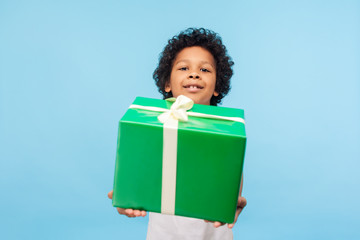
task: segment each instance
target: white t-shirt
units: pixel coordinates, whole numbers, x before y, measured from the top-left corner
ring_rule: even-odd
[[[147,236],[146,240],[233,240],[233,235],[232,230],[228,228],[227,224],[217,228],[213,227],[213,223],[206,223],[204,220],[179,216],[161,214],[157,213],[149,212],[149,219]]]

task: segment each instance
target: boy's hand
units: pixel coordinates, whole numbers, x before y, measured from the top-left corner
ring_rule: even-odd
[[[238,217],[242,211],[245,206],[247,205],[247,201],[245,197],[239,196],[238,200],[236,213],[235,215],[235,219],[233,223],[228,225],[228,226],[230,229],[233,228],[238,218]]]
[[[118,213],[124,215],[125,215],[129,217],[141,217],[139,216],[145,217],[146,215],[146,211],[142,210],[127,209],[121,208],[117,208]],[[111,190],[108,194],[108,196],[111,200],[113,195],[113,190]]]
[[[247,204],[247,200],[244,197],[240,196],[239,196],[238,200],[236,213],[235,215],[235,219],[233,223],[229,224],[228,223],[228,228],[232,229],[234,226],[238,218],[238,217],[243,209],[246,205]],[[216,228],[217,228],[225,224],[225,223],[220,222],[217,221],[213,222],[213,226]],[[203,220],[206,222],[211,222],[213,221]]]

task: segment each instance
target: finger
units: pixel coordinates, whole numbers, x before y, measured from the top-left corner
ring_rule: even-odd
[[[113,190],[111,190],[108,194],[108,198],[111,199],[112,199],[113,195]]]
[[[133,216],[134,212],[134,210],[132,209],[125,209],[125,213],[128,217]]]
[[[141,214],[140,210],[135,210],[134,209],[133,214],[138,217],[138,216],[142,215]]]
[[[125,216],[129,217],[133,218],[131,217],[136,217],[135,213],[134,215],[134,211],[135,210],[131,209],[117,208],[118,213],[122,215],[127,215]]]
[[[247,205],[247,201],[246,198],[242,197],[239,197],[238,200],[238,208],[241,207],[239,208],[243,208]]]
[[[141,216],[144,217],[146,216],[146,211],[142,210],[144,211],[141,211]]]
[[[135,217],[134,214],[134,210],[132,209],[125,209],[124,211],[124,215],[126,215],[128,217]]]
[[[217,228],[225,224],[226,223],[220,223],[222,222],[215,221],[213,224],[214,227]]]
[[[203,220],[207,223],[211,222],[208,220],[207,220]]]

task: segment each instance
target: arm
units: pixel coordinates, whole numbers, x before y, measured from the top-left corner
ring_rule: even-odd
[[[140,216],[145,217],[146,215],[146,211],[142,210],[143,211],[131,209],[117,208],[118,213],[124,215],[125,215],[129,217],[138,217]],[[108,198],[112,199],[113,194],[113,190],[111,190],[108,194]]]

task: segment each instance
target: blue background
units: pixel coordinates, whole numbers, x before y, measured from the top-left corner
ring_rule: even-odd
[[[192,26],[209,28],[219,33],[235,63],[231,93],[223,100],[223,106],[243,108],[246,112],[248,143],[244,173],[245,178],[243,194],[249,202],[234,229],[235,239],[360,239],[360,232],[354,228],[360,223],[359,191],[360,141],[360,2],[355,0],[333,1],[180,1],[11,1],[1,0],[0,5],[0,206],[0,239],[145,239],[148,218],[131,219],[117,214],[106,194],[112,189],[118,121],[136,96],[160,98],[152,78],[159,56],[168,39],[180,31]]]

